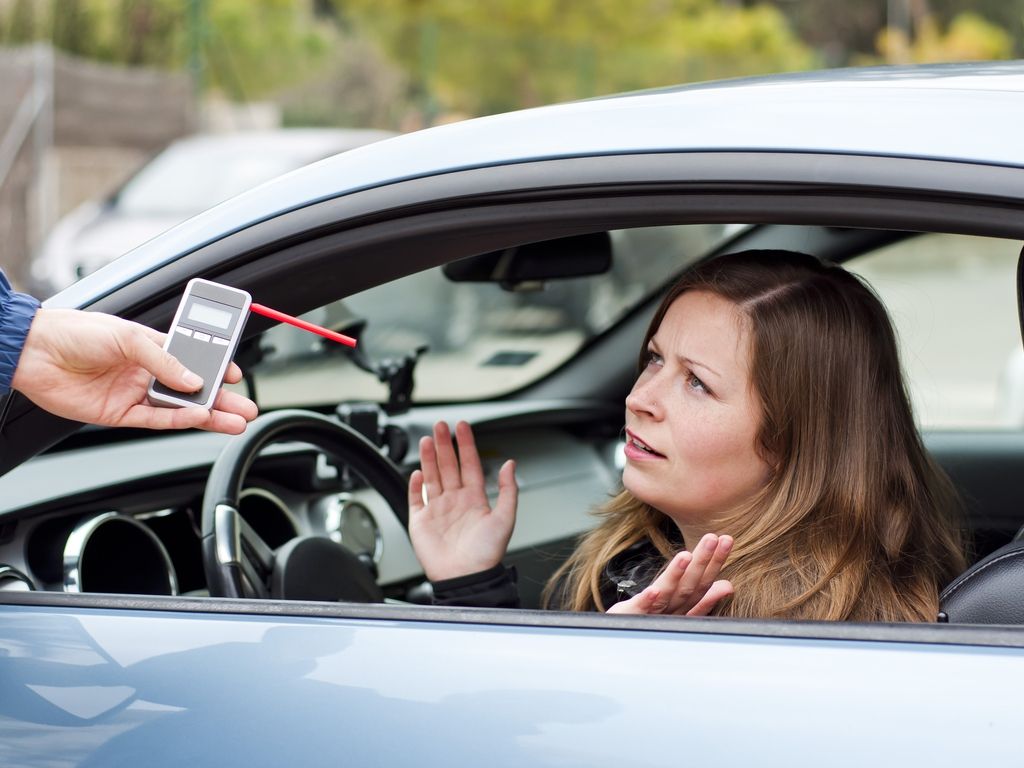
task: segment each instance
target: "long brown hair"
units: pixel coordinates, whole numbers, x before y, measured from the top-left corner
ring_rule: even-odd
[[[716,607],[715,614],[741,617],[877,621],[935,621],[939,590],[965,567],[959,501],[950,481],[925,450],[915,425],[900,366],[896,338],[885,309],[869,287],[846,270],[807,255],[786,251],[749,251],[717,257],[688,270],[671,289],[655,313],[641,347],[641,358],[671,304],[687,290],[706,290],[734,303],[745,317],[752,344],[752,384],[763,408],[757,446],[775,467],[766,486],[732,513],[726,525],[736,542],[721,577],[731,579],[736,593]],[[550,581],[546,599],[570,610],[603,610],[600,587],[605,566],[615,555],[646,538],[667,559],[674,549],[665,531],[665,515],[622,490],[598,511],[602,519]]]

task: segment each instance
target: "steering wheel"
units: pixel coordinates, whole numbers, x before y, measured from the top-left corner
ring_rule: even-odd
[[[237,512],[243,480],[259,452],[271,443],[293,441],[312,444],[343,466],[351,467],[385,500],[407,531],[408,527],[408,503],[404,480],[395,465],[371,442],[348,425],[316,413],[299,410],[283,410],[260,416],[225,446],[212,467],[203,497],[201,517],[202,555],[209,591],[212,596],[337,601],[382,602],[383,595],[368,567],[343,545],[323,536],[298,536],[273,551]]]

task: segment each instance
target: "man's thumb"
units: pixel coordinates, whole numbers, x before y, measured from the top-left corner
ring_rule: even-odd
[[[203,379],[188,369],[176,358],[150,339],[141,334],[137,334],[132,349],[135,361],[155,377],[159,382],[172,389],[182,392],[195,392],[203,386]]]

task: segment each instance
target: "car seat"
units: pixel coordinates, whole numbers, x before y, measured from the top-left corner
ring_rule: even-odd
[[[1024,534],[1023,528],[1011,542],[985,557],[962,574],[943,590],[940,596],[940,611],[939,620],[954,623],[985,624],[1024,624]]]
[[[1012,541],[977,562],[945,588],[940,595],[940,607],[939,620],[955,623],[988,624],[1024,624],[1024,528],[1020,528]],[[1024,250],[1021,251],[1017,267],[1017,289],[1018,315],[1024,339]]]

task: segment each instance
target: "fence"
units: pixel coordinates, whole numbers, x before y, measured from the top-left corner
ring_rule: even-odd
[[[0,50],[0,119],[0,265],[16,283],[26,284],[31,257],[58,218],[85,199],[101,197],[110,192],[143,162],[174,139],[193,131],[196,123],[191,86],[186,75],[101,65],[55,52],[47,45]]]

